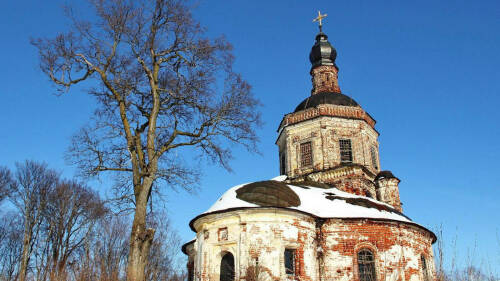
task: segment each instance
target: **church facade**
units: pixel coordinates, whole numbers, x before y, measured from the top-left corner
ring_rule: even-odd
[[[399,179],[390,172],[380,170],[378,138],[379,134],[375,128],[375,121],[355,100],[343,94],[338,83],[338,68],[335,63],[337,52],[319,26],[320,31],[310,52],[312,87],[311,94],[290,113],[285,115],[278,128],[277,144],[281,175],[274,179],[235,186],[224,193],[210,209],[191,220],[190,227],[196,234],[196,238],[183,246],[183,251],[188,257],[189,280],[203,281],[256,280],[306,280],[310,281],[351,280],[367,281],[382,280],[393,280],[428,281],[435,280],[435,268],[432,246],[437,237],[430,231],[404,215],[399,194]]]

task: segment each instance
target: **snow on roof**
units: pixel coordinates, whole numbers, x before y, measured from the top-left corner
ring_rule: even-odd
[[[396,211],[392,206],[374,199],[341,191],[336,188],[325,189],[312,186],[299,186],[291,184],[286,185],[297,194],[300,199],[300,205],[296,207],[286,207],[287,209],[296,210],[318,217],[325,218],[363,218],[386,219],[404,222],[412,222],[409,218]],[[237,208],[252,208],[263,207],[237,198],[237,190],[247,184],[241,184],[229,189],[205,212],[201,215]],[[281,176],[271,179],[275,181],[284,181],[287,176]],[[359,200],[370,204],[357,204],[352,202]]]

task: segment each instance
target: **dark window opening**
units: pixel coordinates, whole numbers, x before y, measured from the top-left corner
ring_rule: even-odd
[[[428,273],[426,261],[424,256],[422,254],[421,258],[422,268],[423,276],[423,280],[426,281],[430,281]]]
[[[220,281],[234,281],[235,275],[234,256],[230,253],[226,253],[223,257],[221,261],[220,270]]]
[[[372,194],[368,191],[366,191],[366,197],[371,198],[373,198]]]
[[[190,261],[188,264],[188,281],[194,281],[194,261]]]
[[[286,173],[286,156],[285,152],[281,152],[280,155],[280,175],[285,175]]]
[[[352,163],[353,159],[352,155],[352,151],[351,140],[349,139],[341,139],[340,141],[339,139],[340,151],[340,157],[341,163]]]
[[[296,250],[294,249],[285,249],[284,256],[285,267],[285,271],[287,275],[295,275],[295,256]]]
[[[370,250],[364,249],[357,253],[358,264],[358,268],[359,280],[362,281],[376,281],[376,276],[375,265],[374,256],[373,254]]]
[[[376,150],[375,146],[372,146],[371,149],[371,156],[372,166],[376,169],[378,169],[377,161]]]
[[[312,146],[311,142],[306,142],[301,144],[300,145],[301,165],[301,167],[305,167],[313,165],[312,164]]]

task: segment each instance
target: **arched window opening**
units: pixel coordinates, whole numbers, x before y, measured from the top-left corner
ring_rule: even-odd
[[[368,191],[366,191],[366,197],[371,198],[373,198],[373,195]]]
[[[188,281],[194,281],[194,261],[189,261],[187,266],[188,272]]]
[[[296,254],[296,250],[294,249],[285,249],[284,256],[285,273],[290,276],[294,276],[295,274],[296,268],[295,270]]]
[[[234,257],[231,253],[227,252],[222,258],[220,268],[220,281],[234,281],[235,275]]]
[[[421,255],[421,263],[422,267],[423,279],[425,281],[430,281],[430,280],[427,267],[426,260],[424,256],[425,255]]]
[[[285,175],[286,173],[286,153],[285,151],[281,151],[279,155],[280,159],[280,175]]]
[[[359,251],[357,255],[358,263],[358,268],[359,280],[362,281],[376,281],[375,261],[373,253],[369,250],[368,249],[364,249],[360,251]]]

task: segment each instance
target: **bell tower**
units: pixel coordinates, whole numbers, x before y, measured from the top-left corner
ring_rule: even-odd
[[[322,31],[322,21],[326,16],[318,13],[319,30],[309,55],[311,66],[310,72],[312,84],[311,94],[298,105],[293,112],[286,114],[279,125],[277,143],[279,151],[280,174],[287,175],[290,182],[313,181],[335,187],[346,192],[374,198],[392,205],[401,211],[398,186],[399,180],[390,173],[385,173],[383,177],[377,177],[380,172],[378,133],[375,128],[376,121],[352,98],[342,93],[339,85],[338,76],[339,69],[335,61],[337,57],[337,51],[328,40],[328,36]]]

